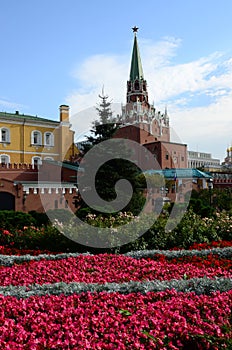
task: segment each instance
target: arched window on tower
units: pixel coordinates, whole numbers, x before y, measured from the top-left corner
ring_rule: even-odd
[[[138,80],[136,80],[134,84],[134,89],[138,91],[140,89],[140,85]]]

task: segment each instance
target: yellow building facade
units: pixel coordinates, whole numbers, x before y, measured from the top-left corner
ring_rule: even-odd
[[[59,109],[60,113],[59,121],[56,121],[35,116],[21,114],[17,111],[13,113],[0,112],[0,163],[7,164],[19,163],[36,165],[41,164],[43,160],[50,160],[59,161],[70,160],[75,156],[78,151],[74,143],[74,131],[71,130],[71,125],[69,121],[69,106],[65,105],[61,105]]]

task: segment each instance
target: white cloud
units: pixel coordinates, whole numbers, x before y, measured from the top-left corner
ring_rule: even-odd
[[[4,111],[7,110],[11,109],[11,110],[15,109],[13,110],[18,110],[22,108],[26,108],[25,107],[24,105],[9,101],[4,98],[0,98],[0,110]]]
[[[222,53],[216,52],[206,57],[201,57],[197,60],[190,62],[178,64],[171,63],[174,56],[178,56],[177,51],[181,43],[180,39],[166,38],[157,43],[153,43],[149,40],[139,40],[140,50],[145,78],[148,83],[150,104],[155,100],[155,107],[162,110],[167,103],[170,116],[171,124],[184,143],[188,143],[189,149],[196,149],[210,153],[214,156],[223,160],[228,143],[231,142],[232,90],[232,58],[225,57]],[[97,116],[93,107],[99,102],[98,96],[101,92],[104,84],[105,92],[114,103],[125,103],[126,97],[126,84],[129,74],[131,52],[126,55],[97,55],[87,58],[72,74],[77,80],[78,88],[67,96],[66,101],[71,107],[73,127],[78,135],[87,132],[92,122]]]
[[[205,152],[212,153],[212,156],[221,160],[225,159],[226,153],[226,149],[232,140],[231,115],[232,117],[232,95],[231,91],[229,95],[223,96],[210,105],[201,107],[176,109],[171,111],[171,123],[177,133],[183,141],[183,142],[188,144],[188,149]]]

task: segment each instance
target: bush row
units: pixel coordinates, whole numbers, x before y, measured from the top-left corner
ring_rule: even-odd
[[[61,209],[54,210],[50,210],[46,213],[40,213],[35,211],[31,211],[28,213],[18,211],[6,210],[0,210],[0,228],[11,230],[18,229],[22,229],[25,227],[33,226],[38,228],[50,225],[51,223],[57,216],[61,218],[63,222],[67,221],[72,217],[69,211]]]
[[[48,250],[52,252],[81,252],[100,253],[104,252],[111,253],[124,253],[137,250],[154,249],[168,250],[176,247],[187,249],[195,243],[208,243],[214,241],[232,241],[232,217],[227,213],[218,213],[212,218],[202,218],[190,209],[188,209],[183,216],[181,220],[176,216],[172,219],[168,213],[162,214],[154,221],[154,215],[148,214],[140,218],[136,218],[126,213],[123,215],[119,214],[115,217],[89,216],[86,223],[88,224],[87,230],[85,225],[74,221],[68,217],[69,213],[59,212],[58,219],[64,221],[56,226],[49,224],[38,226],[34,220],[30,221],[30,215],[35,220],[30,214],[15,213],[15,220],[13,220],[13,214],[9,214],[8,218],[3,225],[0,219],[0,245],[23,249],[29,249]],[[91,242],[96,241],[98,245],[105,244],[107,238],[107,248],[94,248]],[[128,243],[120,245],[118,243],[121,237],[126,237]],[[50,217],[56,218],[58,213],[54,211]],[[139,233],[144,231],[144,227],[148,227],[147,231],[142,235]],[[107,234],[104,232],[106,227],[110,228]],[[135,226],[129,227],[126,223],[130,223]],[[28,220],[25,225],[23,217]]]

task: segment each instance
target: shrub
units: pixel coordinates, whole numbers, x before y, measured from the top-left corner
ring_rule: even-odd
[[[0,212],[0,227],[8,230],[21,229],[22,229],[26,226],[33,226],[36,224],[36,220],[28,213],[21,212],[19,211],[3,210],[1,211]]]
[[[38,227],[46,226],[50,224],[50,221],[46,213],[42,213],[34,211],[29,211],[29,213],[35,220],[35,226]]]
[[[45,250],[53,252],[85,252],[88,250],[84,247],[74,242],[64,235],[61,232],[51,225],[47,226],[39,229],[35,227],[29,227],[22,230],[15,230],[11,232],[7,230],[0,230],[0,245],[10,247],[14,249],[18,249],[29,250],[33,249],[42,251]]]
[[[47,215],[49,219],[52,223],[56,220],[58,220],[60,222],[65,223],[69,222],[74,215],[74,214],[67,209],[52,209],[47,211]]]
[[[180,222],[175,225],[175,219],[173,219],[173,225],[174,229],[168,232],[165,228],[167,223],[170,219],[167,213],[164,215],[160,215],[148,231],[144,235],[133,242],[120,248],[120,252],[127,252],[129,248],[130,250],[157,249],[169,249],[177,247],[187,249],[192,245],[196,243],[209,243],[213,241],[228,240],[228,241],[232,239],[232,217],[226,213],[218,213],[212,218],[208,217],[202,218],[190,208],[184,215]]]
[[[129,213],[120,213],[113,215],[102,215],[88,214],[86,217],[87,228],[82,224],[75,221],[75,217],[69,212],[65,210],[57,210],[51,211],[51,215],[56,223],[56,227],[50,224],[39,227],[28,225],[35,219],[28,214],[13,212],[5,216],[6,220],[3,221],[3,214],[0,212],[2,216],[2,229],[0,226],[0,244],[6,246],[10,246],[21,249],[35,249],[65,252],[84,252],[99,253],[103,252],[112,253],[124,253],[131,251],[150,249],[160,249],[165,250],[175,248],[182,248],[187,249],[195,244],[224,240],[230,241],[232,238],[232,217],[227,213],[218,213],[213,217],[208,217],[202,218],[191,209],[188,209],[181,220],[177,225],[178,218],[172,219],[173,226],[173,230],[166,230],[166,224],[171,221],[168,212],[162,213],[155,219],[154,214],[147,214],[140,218],[135,217]],[[144,227],[150,227],[143,235]],[[124,224],[131,222],[132,226],[128,227]],[[105,231],[106,227],[110,229],[106,235]],[[22,228],[26,222],[28,228]],[[59,224],[58,220],[64,220]],[[123,241],[128,243],[121,245]]]

